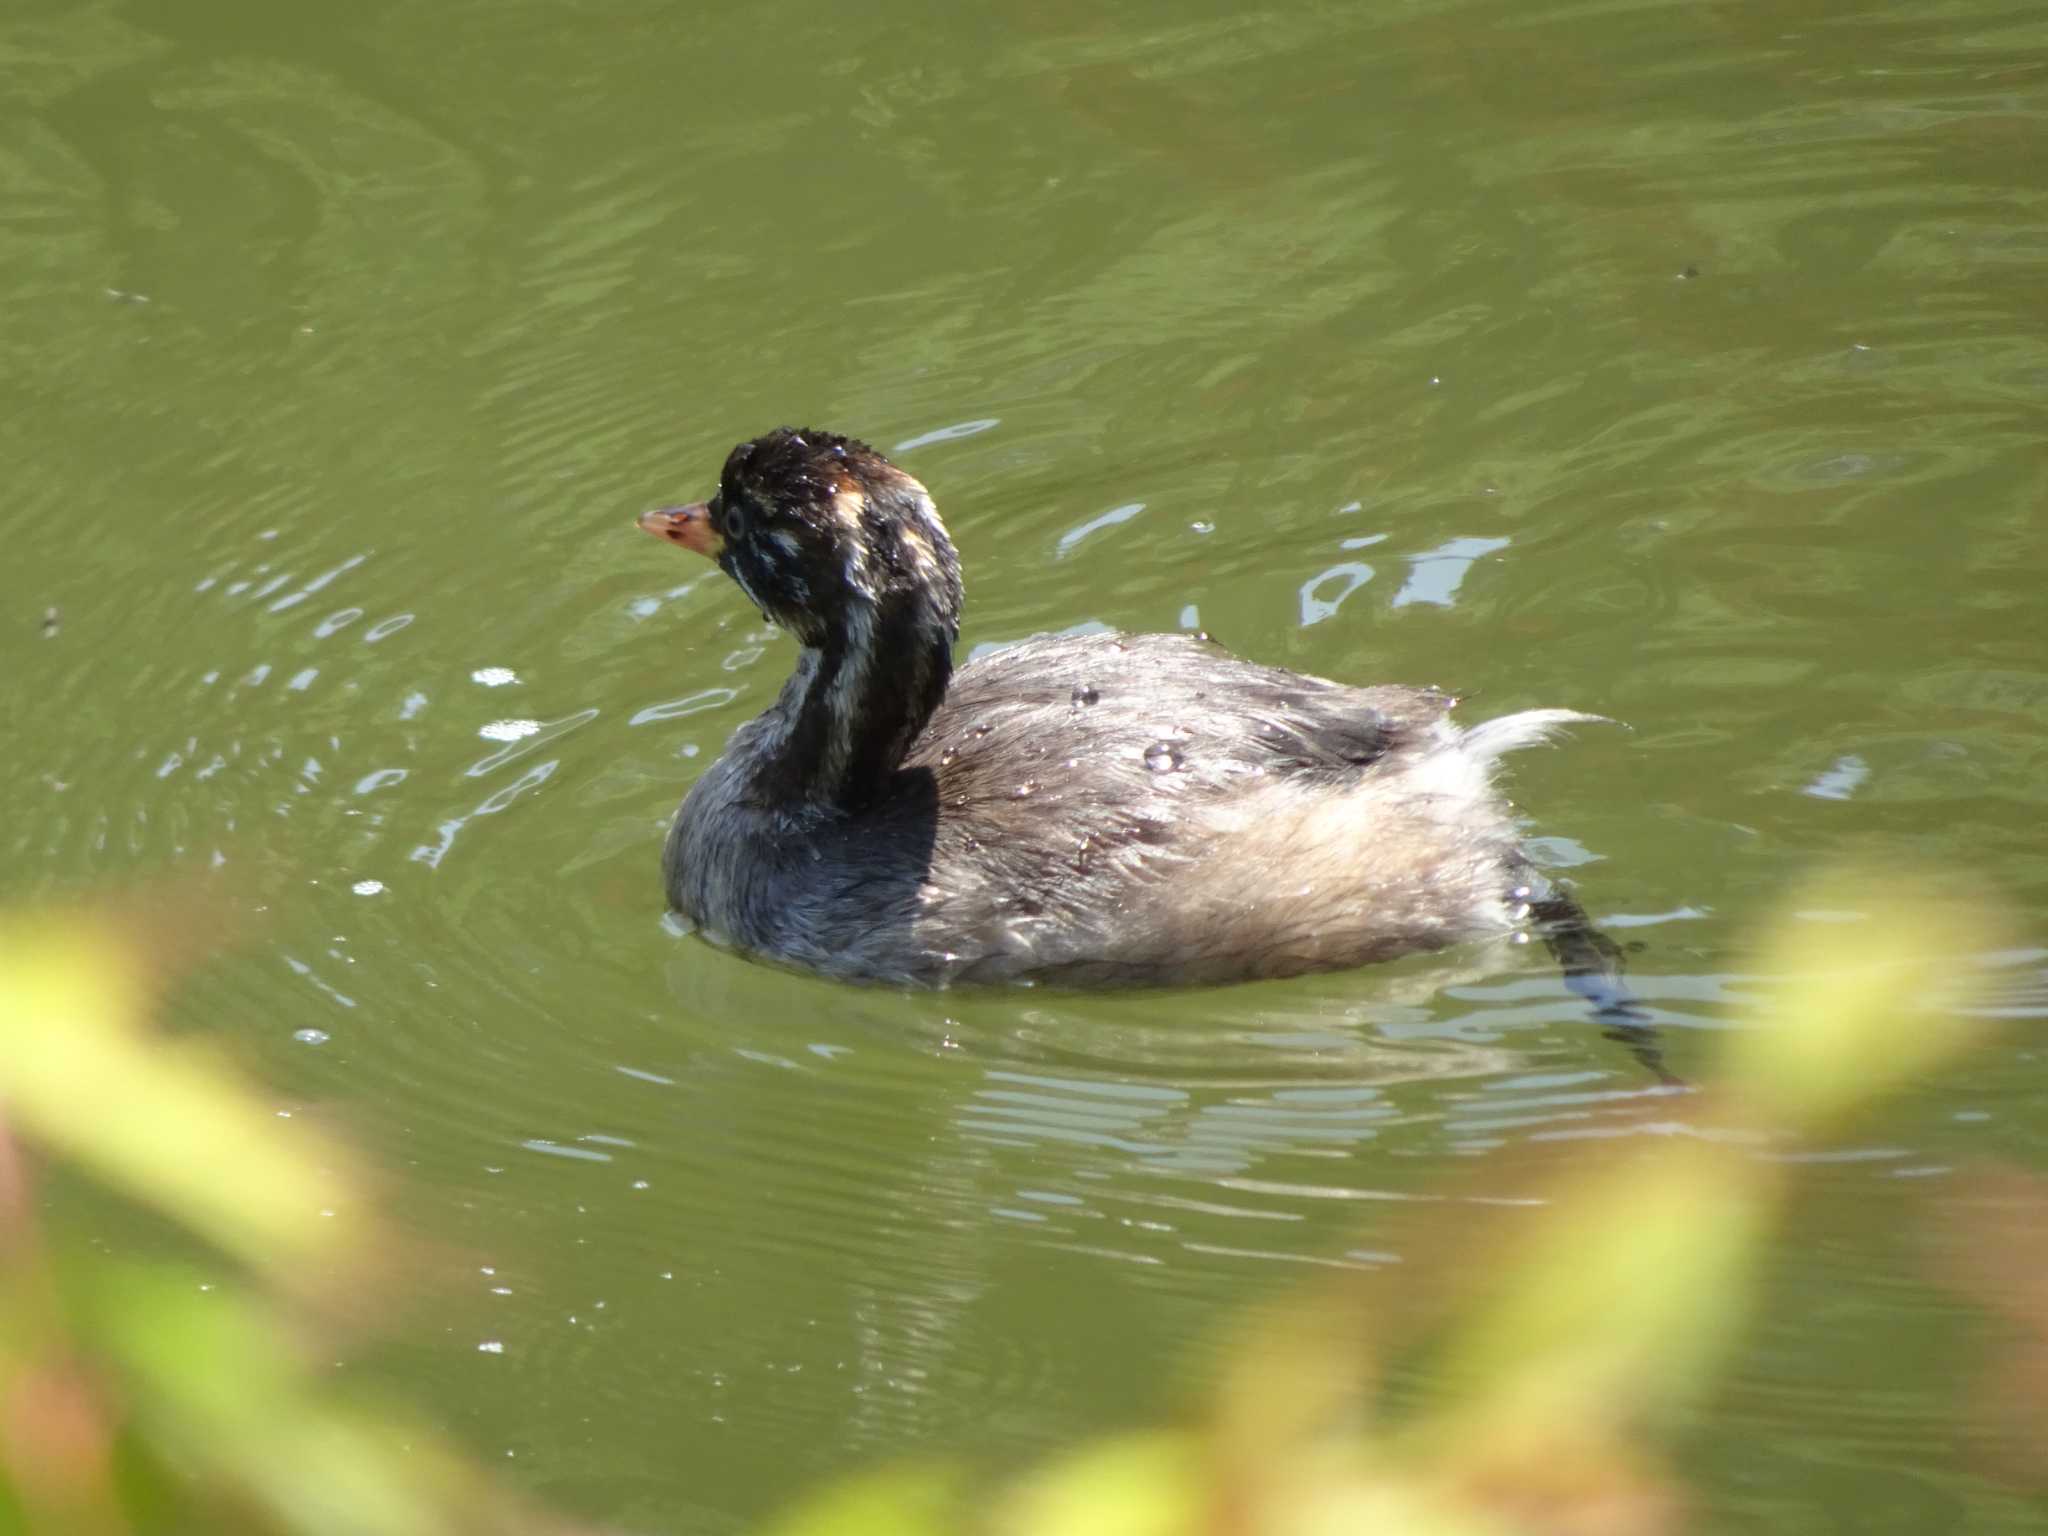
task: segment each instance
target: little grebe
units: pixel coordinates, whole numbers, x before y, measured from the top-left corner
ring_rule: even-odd
[[[1592,716],[1555,708],[1511,714],[1462,731],[1447,719],[1455,699],[1432,687],[1350,686],[1235,659],[1201,635],[1041,635],[953,668],[963,590],[954,548],[924,486],[864,444],[831,434],[784,428],[735,447],[708,502],[644,513],[641,528],[712,559],[803,649],[775,704],[742,728],[686,795],[665,845],[664,874],[670,903],[711,935],[748,952],[837,977],[910,984],[1022,981],[1091,985],[1221,982],[1359,965],[1513,929],[1528,918],[1536,880],[1491,777],[1497,757]]]

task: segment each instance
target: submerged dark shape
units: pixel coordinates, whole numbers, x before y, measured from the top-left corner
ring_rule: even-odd
[[[1160,635],[1039,636],[953,669],[962,590],[956,553],[924,487],[862,442],[786,427],[734,448],[709,502],[644,514],[642,528],[715,559],[768,618],[802,645],[790,681],[688,792],[667,841],[663,867],[670,903],[714,936],[745,951],[837,977],[912,984],[1019,981],[1096,985],[1222,982],[1353,966],[1516,929],[1542,892],[1491,778],[1498,757],[1593,716],[1558,709],[1514,713],[1462,731],[1448,720],[1454,699],[1433,687],[1354,687],[1235,659],[1204,637]]]

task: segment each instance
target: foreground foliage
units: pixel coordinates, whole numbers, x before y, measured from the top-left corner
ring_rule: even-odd
[[[367,1209],[362,1178],[344,1148],[318,1131],[275,1115],[221,1062],[196,1045],[155,1038],[141,1028],[152,978],[139,946],[94,921],[41,919],[0,925],[0,1528],[74,1536],[167,1531],[413,1536],[542,1528],[402,1410],[338,1393],[312,1371],[313,1345],[351,1328],[350,1307],[386,1284],[391,1244]],[[37,1218],[47,1161],[162,1215],[189,1243],[190,1263],[63,1251]]]
[[[1985,947],[1990,923],[1967,905],[1872,911],[1846,924],[1788,923],[1762,974],[1786,979],[1756,1000],[1751,1027],[1732,1033],[1715,1089],[1684,1093],[1684,1134],[1582,1143],[1530,1168],[1531,1200],[1448,1235],[1441,1220],[1412,1234],[1399,1271],[1292,1294],[1244,1324],[1192,1424],[1107,1439],[999,1478],[947,1461],[885,1468],[823,1491],[774,1526],[774,1536],[1322,1536],[1342,1532],[1486,1536],[1562,1531],[1654,1536],[1686,1525],[1687,1502],[1668,1447],[1720,1378],[1757,1305],[1759,1266],[1782,1226],[1798,1165],[1765,1152],[1820,1140],[1966,1046],[1975,1034],[1954,968]],[[350,1397],[309,1366],[403,1266],[346,1148],[298,1119],[282,1119],[205,1049],[145,1032],[152,973],[137,943],[92,920],[33,920],[0,925],[0,1529],[91,1536],[182,1530],[329,1536],[554,1530],[393,1405]],[[1983,1201],[2007,1213],[1996,1236],[1964,1235],[1950,1278],[2002,1316],[2019,1341],[2004,1390],[2019,1424],[2048,1412],[2048,1252],[2015,1253],[2012,1233],[2048,1233],[2048,1198],[2027,1175],[1982,1174]],[[41,1191],[82,1181],[160,1216],[190,1262],[68,1251],[43,1228]],[[1801,902],[1841,912],[1874,883]],[[1668,1098],[1645,1096],[1645,1112],[1673,1116]]]
[[[1786,922],[1760,970],[1782,980],[1755,999],[1748,1027],[1732,1034],[1714,1088],[1686,1095],[1681,1135],[1668,1098],[1645,1097],[1646,1135],[1531,1148],[1507,1165],[1529,1178],[1532,1198],[1505,1210],[1462,1207],[1463,1231],[1447,1239],[1442,1211],[1403,1244],[1400,1270],[1295,1293],[1245,1328],[1189,1428],[1131,1434],[1060,1456],[1020,1476],[982,1480],[948,1463],[887,1469],[825,1491],[773,1527],[773,1536],[1351,1536],[1662,1535],[1690,1525],[1688,1500],[1669,1448],[1715,1389],[1759,1303],[1759,1270],[1782,1229],[1801,1163],[1776,1154],[1825,1141],[1880,1101],[1968,1047],[1982,1030],[1967,1010],[1967,958],[1984,950],[1995,927],[1983,911],[1963,903],[1868,908],[1868,892],[1899,886],[1896,873],[1804,893],[1794,909],[1861,914],[1854,922]],[[1984,1171],[1964,1205],[2000,1209],[1998,1228],[1951,1244],[1957,1281],[2017,1324],[2022,1365],[2004,1386],[2016,1440],[2030,1444],[2048,1413],[2048,1250],[2029,1270],[1992,1258],[2017,1231],[2048,1234],[2048,1190],[2029,1176]]]

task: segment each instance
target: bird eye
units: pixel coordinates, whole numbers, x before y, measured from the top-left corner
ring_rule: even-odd
[[[723,503],[722,510],[723,536],[728,539],[736,539],[744,536],[747,530],[748,522],[744,509],[732,503]]]

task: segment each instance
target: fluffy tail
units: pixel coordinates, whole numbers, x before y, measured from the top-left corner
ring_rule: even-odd
[[[1536,709],[1498,717],[1465,730],[1459,741],[1460,750],[1473,759],[1488,764],[1506,752],[1554,741],[1565,726],[1580,723],[1615,723],[1606,717],[1565,709]]]

